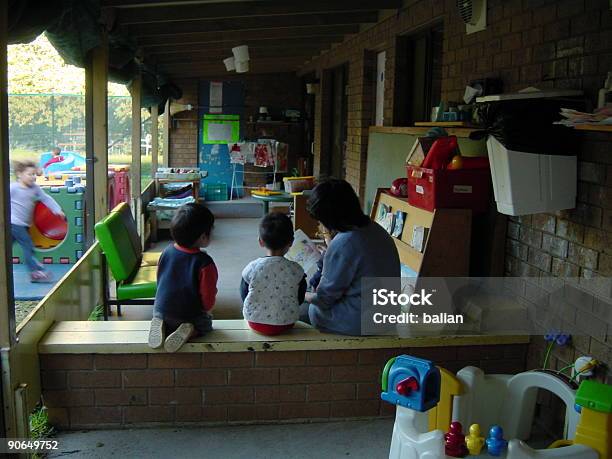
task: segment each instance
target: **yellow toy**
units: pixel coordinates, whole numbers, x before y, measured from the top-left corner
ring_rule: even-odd
[[[576,394],[576,404],[581,407],[581,413],[580,420],[577,426],[574,443],[586,445],[597,451],[602,459],[612,457],[612,386],[600,383],[590,380],[585,380],[581,384]]]
[[[478,424],[472,424],[469,429],[469,435],[467,435],[465,439],[468,450],[470,455],[479,455],[484,445],[485,439],[481,436],[480,425]]]

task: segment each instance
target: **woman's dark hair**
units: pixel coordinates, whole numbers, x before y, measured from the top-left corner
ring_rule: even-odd
[[[327,179],[316,186],[309,197],[307,205],[308,210],[312,217],[321,222],[327,229],[341,232],[345,232],[358,227],[366,226],[370,221],[369,217],[363,213],[358,197],[352,187],[347,181],[338,179]]]
[[[214,223],[214,217],[210,210],[201,204],[195,203],[189,203],[180,207],[174,216],[171,222],[170,232],[174,241],[181,246],[189,248],[193,246],[198,239],[204,234],[210,236]]]
[[[293,224],[291,220],[287,215],[277,212],[273,212],[266,215],[261,221],[259,227],[259,236],[266,248],[273,250],[279,250],[285,248],[293,242],[294,238]]]

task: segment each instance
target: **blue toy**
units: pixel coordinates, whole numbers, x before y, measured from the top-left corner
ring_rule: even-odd
[[[421,412],[425,412],[438,404],[440,397],[440,371],[432,362],[422,359],[405,355],[401,355],[388,361],[383,371],[382,378],[382,391],[381,398],[387,402]]]
[[[489,436],[486,440],[487,449],[489,454],[493,456],[500,456],[502,452],[506,449],[508,445],[508,441],[503,438],[503,429],[498,425],[493,425],[489,431]]]

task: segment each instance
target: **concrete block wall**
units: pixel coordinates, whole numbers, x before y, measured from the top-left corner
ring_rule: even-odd
[[[477,78],[492,77],[502,78],[505,91],[515,91],[525,87],[582,89],[590,102],[595,103],[598,89],[603,85],[607,71],[612,71],[612,13],[606,0],[488,0],[487,30],[467,36],[453,0],[406,0],[402,10],[367,30],[353,36],[305,65],[299,73],[314,72],[321,77],[322,88],[316,99],[317,115],[315,121],[315,165],[326,153],[325,70],[347,63],[349,67],[347,181],[363,196],[368,135],[374,101],[367,89],[369,73],[365,59],[368,54],[386,50],[384,125],[396,125],[394,118],[397,111],[397,87],[404,73],[402,50],[397,46],[398,36],[416,33],[435,24],[443,24],[444,32],[442,67],[442,100],[460,101],[467,82]],[[577,134],[582,138],[579,153],[579,190],[576,209],[568,211],[509,219],[507,235],[506,276],[548,276],[604,279],[612,275],[612,158],[610,154],[612,135],[600,133]],[[560,368],[579,355],[591,354],[607,365],[611,364],[612,336],[611,318],[612,300],[611,295],[600,291],[599,296],[579,305],[580,332],[569,349],[553,351],[552,367]],[[541,340],[535,339],[530,349],[533,367],[541,366],[544,347]],[[604,366],[598,377],[612,383],[610,373]]]
[[[389,358],[404,353],[430,359],[455,372],[466,365],[476,365],[489,372],[510,373],[525,370],[527,345],[441,347],[398,349],[262,352],[151,354],[60,354],[40,356],[43,397],[52,424],[62,429],[103,428],[125,428],[150,425],[219,424],[305,421],[392,416],[395,408],[380,401],[380,377],[382,369]]]

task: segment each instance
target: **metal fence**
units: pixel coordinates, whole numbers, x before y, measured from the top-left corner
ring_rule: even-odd
[[[61,94],[9,94],[9,137],[11,156],[20,156],[26,154],[40,154],[56,146],[85,155],[85,95]],[[127,96],[108,96],[108,135],[109,155],[129,155],[131,151],[131,98]],[[148,116],[143,116],[142,131],[142,148],[144,154],[148,154],[150,147],[150,120]]]

